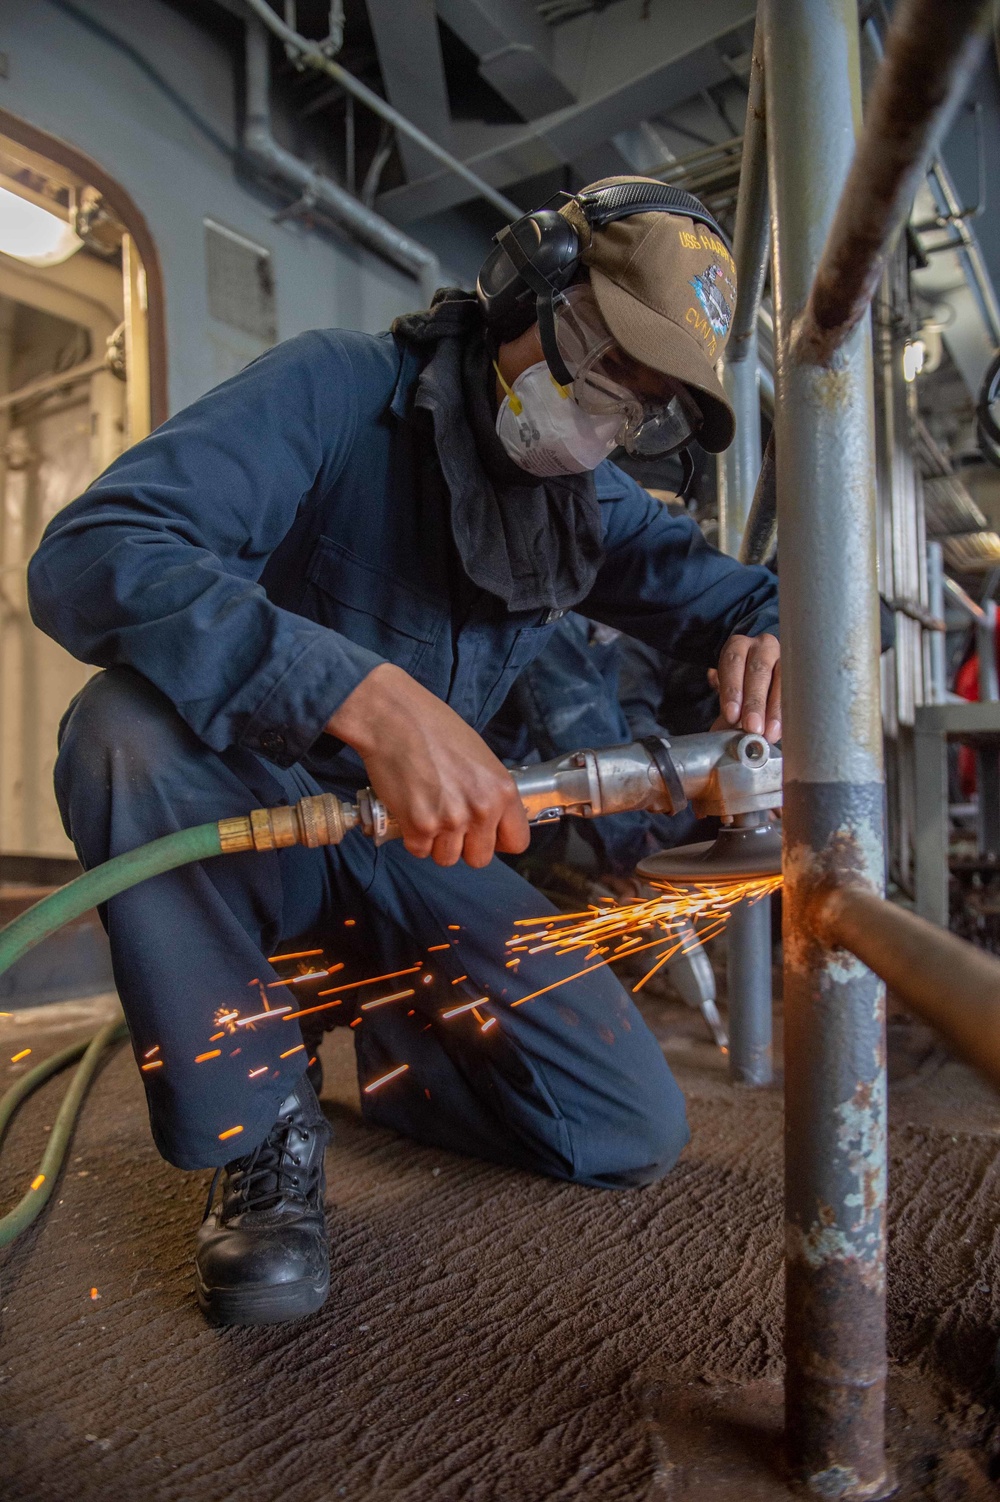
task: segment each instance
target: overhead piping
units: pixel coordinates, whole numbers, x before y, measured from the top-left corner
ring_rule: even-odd
[[[325,212],[352,236],[388,259],[418,280],[424,300],[428,305],[442,278],[438,257],[428,247],[406,235],[327,176],[316,171],[279,144],[272,133],[270,106],[270,63],[267,34],[260,22],[250,15],[246,25],[246,122],[243,139],[246,156],[261,170],[293,187],[305,202]]]
[[[522,210],[400,113],[329,56],[319,45],[302,36],[279,17],[265,0],[245,0],[246,4],[265,25],[303,62],[334,79],[347,93],[352,95],[467,183],[509,221],[520,217]]]

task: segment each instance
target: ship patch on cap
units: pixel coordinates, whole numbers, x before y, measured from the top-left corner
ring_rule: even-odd
[[[735,302],[735,287],[719,262],[711,262],[700,275],[696,275],[690,282],[704,311],[711,329],[722,338],[726,336],[732,319],[733,307],[723,294],[723,287],[729,290]]]

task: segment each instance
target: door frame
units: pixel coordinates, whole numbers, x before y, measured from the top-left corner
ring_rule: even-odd
[[[144,268],[146,281],[151,425],[156,429],[168,416],[166,320],[164,281],[160,260],[152,234],[142,213],[129,193],[94,160],[65,141],[0,108],[0,133],[72,172],[99,191],[115,216],[133,238]]]

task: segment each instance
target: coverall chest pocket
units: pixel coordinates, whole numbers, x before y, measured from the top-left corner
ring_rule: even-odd
[[[318,622],[337,631],[355,643],[374,652],[412,674],[441,633],[446,617],[439,603],[425,597],[400,580],[380,570],[329,538],[318,538],[306,573],[310,584],[306,600],[307,613]]]
[[[492,682],[476,718],[475,727],[481,730],[499,710],[519,673],[540,653],[555,628],[553,624],[541,626],[529,626],[518,629],[505,659],[499,676]]]

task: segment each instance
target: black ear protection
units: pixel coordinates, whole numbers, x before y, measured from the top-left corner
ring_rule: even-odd
[[[565,289],[579,276],[584,248],[576,228],[556,209],[545,207],[520,218],[497,233],[495,246],[478,274],[476,293],[488,327],[500,343],[517,337],[537,319],[543,352],[554,379],[567,386],[573,380],[558,350],[554,313]],[[699,200],[684,190],[652,181],[633,181],[600,187],[573,195],[559,195],[578,204],[592,230],[598,230],[617,220],[641,213],[662,212],[683,216],[705,225],[728,246],[728,240],[716,221]]]

